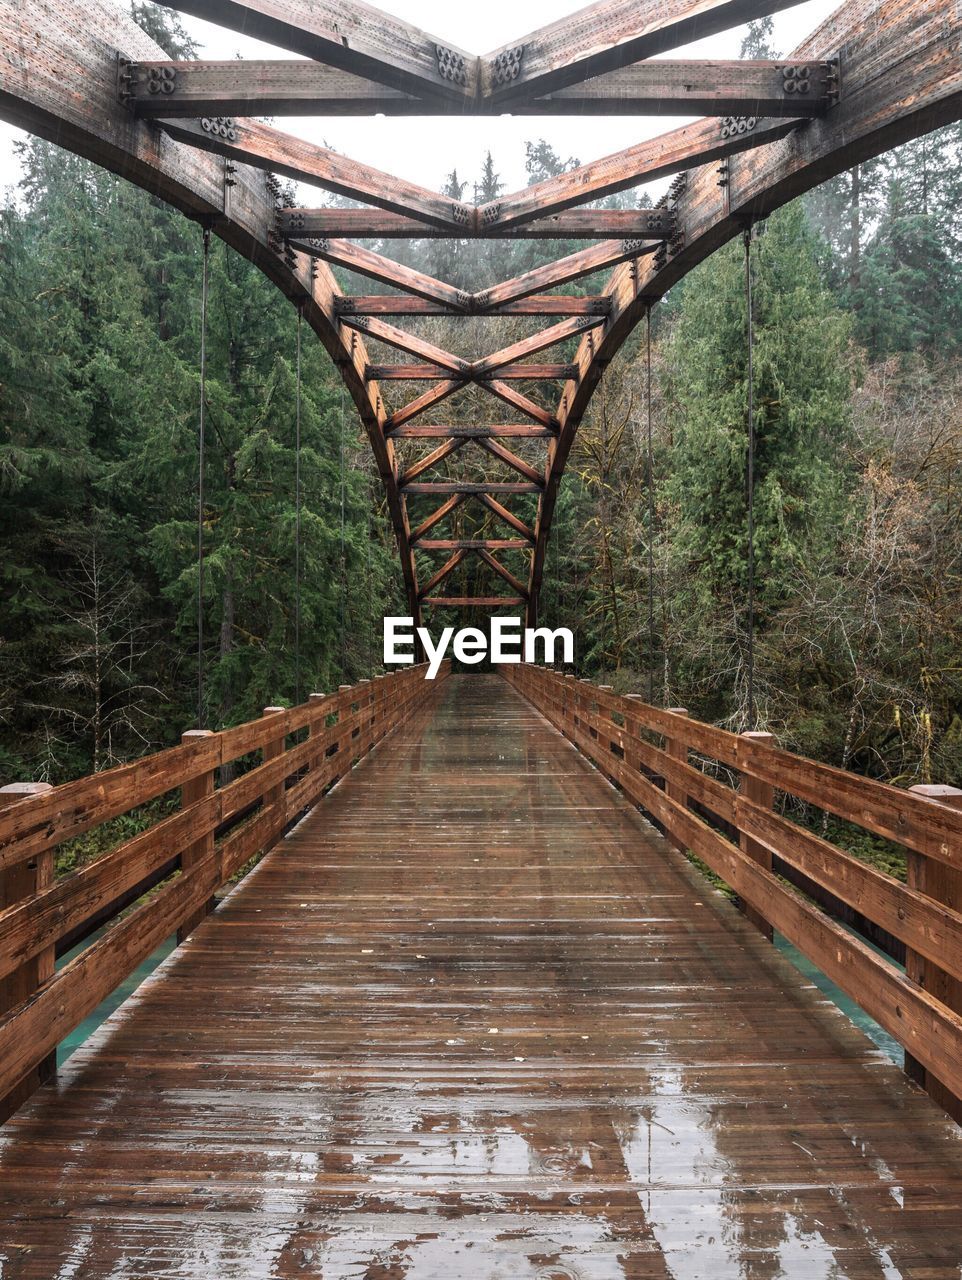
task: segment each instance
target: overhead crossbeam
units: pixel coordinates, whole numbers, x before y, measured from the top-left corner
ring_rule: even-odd
[[[522,99],[511,104],[511,113],[525,116],[562,115],[615,117],[664,115],[745,116],[818,116],[835,102],[839,88],[837,63],[828,61],[804,63],[764,60],[659,60],[640,62],[533,99]]]
[[[235,59],[145,62],[132,64],[125,92],[135,114],[143,118],[196,118],[206,116],[400,116],[449,114],[451,102],[442,96],[420,97],[314,61]],[[820,61],[801,67],[782,61],[671,61],[659,60],[638,63],[539,97],[524,97],[512,103],[512,113],[532,116],[591,115],[735,115],[806,116],[819,114],[832,103],[837,84],[835,64]],[[504,105],[482,97],[458,100],[458,111],[465,115],[497,114]]]
[[[584,239],[625,237],[667,239],[675,231],[669,213],[663,208],[623,209],[574,209],[511,227],[485,223],[478,208],[466,206],[469,220],[456,232],[459,239],[523,238],[528,239]],[[279,231],[282,236],[299,242],[314,237],[375,238],[380,239],[451,238],[451,229],[427,225],[422,221],[376,209],[289,208],[282,211],[279,218]]]
[[[471,439],[524,438],[529,439],[552,439],[558,434],[556,429],[526,424],[483,426],[447,425],[435,425],[407,425],[396,428],[390,432],[388,438],[395,439],[464,437]]]
[[[425,365],[403,366],[367,366],[368,377],[386,377],[393,380],[445,380],[454,375],[465,382],[478,383],[489,380],[496,375],[521,379],[568,378],[578,372],[571,364],[533,365],[521,363],[525,358],[604,324],[604,317],[576,317],[545,329],[481,359],[468,361],[398,327],[377,318],[347,315],[341,320],[344,325],[429,362]]]
[[[498,370],[498,377],[505,380],[522,381],[550,381],[575,379],[580,371],[575,364],[549,363],[536,364],[528,363],[519,363],[504,366]],[[400,365],[369,364],[364,374],[369,381],[438,381],[448,377],[450,373],[441,367],[428,364],[404,364]],[[484,382],[485,375],[472,373],[471,382]]]
[[[407,483],[400,486],[405,496],[454,495],[463,495],[472,496],[496,494],[528,494],[540,492],[543,486],[542,482],[452,481],[434,481],[421,483]]]
[[[375,206],[438,226],[456,234],[463,206],[443,196],[251,119],[219,119],[185,120],[163,117],[156,121],[168,135],[187,144],[272,173],[327,190],[337,195],[363,200]]]
[[[482,59],[481,89],[491,102],[504,106],[519,99],[531,99],[629,65],[797,4],[798,0],[662,0],[600,0],[491,53]]]
[[[532,295],[499,306],[480,308],[479,300],[483,295],[468,295],[469,312],[464,312],[461,303],[449,306],[417,297],[394,295],[343,296],[335,303],[339,316],[354,315],[404,316],[413,315],[447,315],[461,313],[495,318],[507,316],[526,316],[607,315],[611,308],[611,300],[606,296]]]
[[[737,120],[725,118],[698,121],[604,158],[481,206],[481,218],[491,228],[507,228],[635,187],[640,183],[675,174],[710,161],[743,152],[780,139],[804,122],[795,118],[748,118]]]
[[[361,0],[165,0],[166,6],[317,61],[411,93],[458,102],[472,98],[477,92],[477,58]]]
[[[498,597],[494,596],[476,597],[447,597],[425,598],[420,602],[427,607],[478,608],[493,609],[507,607],[517,607],[525,604],[526,597],[521,595],[512,597]]]

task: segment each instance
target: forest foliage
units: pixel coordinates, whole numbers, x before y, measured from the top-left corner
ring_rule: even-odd
[[[962,131],[953,126],[843,175],[757,225],[751,243],[754,296],[756,687],[760,723],[806,754],[895,781],[962,782],[962,488]],[[24,177],[0,215],[0,780],[63,780],[171,742],[194,723],[198,605],[197,502],[201,230],[146,194],[42,141],[24,147]],[[543,593],[543,620],[576,629],[579,671],[738,730],[747,726],[747,365],[744,244],[732,242],[694,271],[652,312],[651,467],[644,324],[607,372],[579,434],[556,513]],[[302,335],[300,651],[295,654],[295,458],[297,314],[262,275],[214,238],[211,244],[204,525],[205,720],[217,727],[380,670],[382,615],[405,611],[396,554],[367,444],[331,362],[305,325]],[[464,288],[478,288],[579,247],[556,242],[424,242],[372,245]],[[497,330],[432,318],[420,330],[443,345],[501,346],[528,331],[522,321]],[[451,174],[445,188],[458,198],[495,199],[504,187],[489,154],[474,175]],[[493,421],[491,399],[475,388],[445,407],[444,421]],[[532,183],[577,164],[535,138],[527,148]],[[181,57],[193,52],[181,28],[166,20],[150,32]],[[459,515],[462,535],[482,534],[486,520],[467,503]],[[447,463],[451,476],[470,474],[467,449]],[[466,564],[458,583],[477,589],[479,566]],[[157,10],[141,4],[139,20],[157,26]],[[588,293],[603,282],[586,280],[567,288]],[[641,191],[615,201],[646,204]]]

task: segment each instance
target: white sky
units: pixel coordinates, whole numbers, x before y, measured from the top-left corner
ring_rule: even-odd
[[[475,178],[485,151],[490,149],[508,192],[525,186],[524,142],[543,136],[562,157],[573,155],[586,163],[683,124],[683,118],[661,117],[604,119],[511,117],[451,118],[404,119],[283,118],[276,121],[278,127],[311,141],[330,146],[358,160],[436,190],[455,166],[462,178]],[[573,0],[485,0],[480,4],[453,4],[448,0],[383,0],[378,6],[465,50],[481,55],[585,6]],[[199,20],[184,17],[183,22],[200,45],[199,56],[220,59],[237,56],[277,58],[293,55]],[[780,55],[788,53],[836,7],[838,0],[809,0],[775,16],[774,46]],[[709,38],[671,53],[669,57],[738,58],[742,29]],[[0,121],[0,189],[15,183],[20,173],[12,143],[25,135]]]

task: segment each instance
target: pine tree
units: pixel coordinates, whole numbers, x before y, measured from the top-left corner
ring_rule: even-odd
[[[744,268],[740,244],[721,250],[687,279],[672,340],[674,436],[671,458],[672,544],[677,661],[686,668],[685,681],[701,693],[702,707],[713,716],[728,714],[744,719],[745,632],[744,607],[747,577],[747,361]],[[772,217],[754,247],[756,457],[755,556],[760,628],[790,594],[797,564],[826,543],[844,501],[848,398],[850,391],[849,326],[819,281],[815,242],[800,207],[793,206]]]

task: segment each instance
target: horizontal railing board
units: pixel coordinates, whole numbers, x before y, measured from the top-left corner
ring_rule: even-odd
[[[695,738],[704,746],[714,739],[710,727],[658,709],[649,717],[647,705],[534,667],[504,668],[505,677],[528,697],[599,769],[679,843],[702,859],[758,916],[785,936],[956,1095],[962,1090],[962,1017],[782,881],[782,880],[688,807],[691,767],[635,736],[644,732],[664,732],[689,746]],[[962,914],[877,870],[784,817],[752,801],[732,787],[729,791],[734,828],[862,913],[906,946],[924,955],[954,976],[962,974]],[[804,760],[805,769],[786,778],[771,762],[802,759],[753,740],[726,734],[735,744],[732,754],[743,772],[768,781],[776,788],[795,795],[799,775],[806,789],[815,777],[845,780],[832,797],[839,807],[863,779]],[[939,807],[889,786],[869,781],[869,803],[840,814],[869,828],[909,826],[902,816],[911,810],[913,838],[927,844],[941,831],[952,831],[953,822],[931,821],[919,806]],[[661,789],[645,764],[679,785],[682,801]],[[829,809],[824,796],[812,802]],[[721,785],[714,780],[704,799]]]
[[[213,737],[193,741],[103,772],[60,785],[45,793],[25,799],[0,812],[0,871],[58,844],[84,834],[92,828],[153,800],[214,767],[220,762],[218,741]]]
[[[159,891],[122,919],[109,923],[106,932],[14,1009],[0,1013],[0,1095],[1,1099],[166,938],[192,922],[217,890],[257,855],[266,852],[297,818],[392,731],[433,701],[442,682],[425,683],[423,663],[265,717],[53,790],[4,810],[7,867],[43,850],[254,751],[283,749],[220,790],[169,816],[70,875],[34,893],[0,913],[0,976],[86,928],[90,921],[131,906],[130,894],[145,885]],[[185,852],[210,835],[221,836],[208,855],[164,883]],[[448,676],[451,663],[444,663],[440,675]]]

